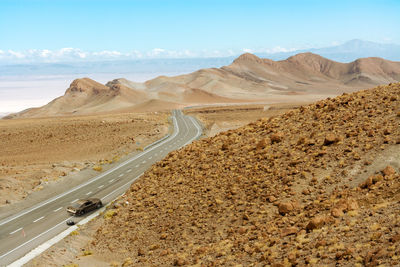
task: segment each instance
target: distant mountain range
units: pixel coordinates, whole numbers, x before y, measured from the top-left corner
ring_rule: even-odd
[[[259,102],[268,103],[310,101],[383,84],[400,81],[400,62],[396,62],[374,57],[358,59],[349,63],[340,63],[312,53],[301,53],[280,61],[259,58],[255,55],[247,53],[235,59],[230,65],[219,68],[213,68],[201,69],[191,73],[172,77],[161,76],[142,83],[133,82],[125,79],[116,79],[104,85],[88,78],[76,79],[61,97],[55,99],[43,107],[30,109],[19,113],[7,116],[7,118],[24,117],[35,117],[116,112],[137,112],[166,110],[196,105]]]
[[[230,64],[235,58],[234,56],[226,57],[202,58],[183,58],[175,59],[171,58],[161,59],[128,59],[120,58],[117,60],[102,60],[99,55],[99,60],[95,62],[91,61],[67,62],[52,63],[6,64],[0,60],[0,76],[18,76],[22,75],[26,76],[49,75],[85,75],[103,73],[109,73],[118,74],[122,76],[131,73],[139,74],[143,73],[148,74],[154,73],[156,76],[161,74],[168,75],[174,75],[192,72],[202,68],[221,67]],[[340,45],[322,48],[315,48],[298,50],[289,52],[271,53],[255,53],[257,56],[274,60],[284,60],[289,57],[300,53],[311,52],[335,61],[342,62],[348,62],[353,61],[359,58],[370,57],[380,57],[389,60],[400,61],[400,45],[394,44],[383,44],[359,40],[352,40]]]
[[[400,45],[394,44],[384,44],[354,39],[343,44],[335,46],[320,48],[316,48],[297,50],[289,52],[285,52],[269,54],[265,53],[256,53],[256,55],[262,57],[266,57],[275,60],[282,60],[299,53],[310,52],[318,54],[331,60],[342,62],[348,62],[353,61],[359,58],[370,57],[380,57],[389,60],[396,61],[400,61]]]

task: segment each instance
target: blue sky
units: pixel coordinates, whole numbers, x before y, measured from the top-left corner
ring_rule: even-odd
[[[225,54],[238,51],[268,51],[327,46],[344,42],[355,38],[383,43],[400,43],[400,1],[394,0],[359,1],[355,0],[318,1],[252,0],[239,1],[235,0],[136,0],[128,1],[116,0],[110,1],[89,0],[0,0],[0,51],[18,52],[31,49],[57,51],[63,48],[79,49],[73,53],[81,51],[104,51],[120,53],[134,53],[160,54],[166,51],[172,51],[177,54],[182,53],[202,52],[207,55],[217,51]]]

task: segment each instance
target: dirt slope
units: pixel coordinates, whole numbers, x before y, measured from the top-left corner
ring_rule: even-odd
[[[398,154],[400,143],[400,84],[393,84],[325,100],[290,111],[274,118],[262,119],[241,128],[222,133],[212,138],[203,139],[169,155],[146,172],[143,178],[135,183],[116,207],[108,212],[107,218],[87,248],[100,258],[107,262],[115,261],[136,266],[166,266],[170,265],[231,266],[238,264],[249,266],[271,265],[275,266],[306,265],[375,266],[381,264],[392,266],[400,264],[400,158]]]

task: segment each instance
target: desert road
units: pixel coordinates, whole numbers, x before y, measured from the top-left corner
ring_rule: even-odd
[[[198,122],[190,116],[183,115],[181,111],[173,111],[172,119],[174,126],[173,133],[167,137],[159,140],[148,147],[141,153],[125,161],[119,165],[91,179],[84,183],[61,194],[4,219],[0,221],[0,266],[6,266],[14,262],[29,252],[67,229],[66,220],[73,218],[76,223],[91,214],[79,217],[71,217],[66,211],[66,207],[73,203],[79,199],[91,197],[100,198],[105,205],[124,193],[134,181],[140,177],[152,164],[162,159],[171,151],[181,148],[196,139],[201,135],[201,128]]]

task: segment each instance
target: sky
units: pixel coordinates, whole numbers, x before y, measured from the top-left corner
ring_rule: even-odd
[[[61,57],[81,58],[96,57],[112,58],[124,55],[139,58],[188,57],[206,57],[235,55],[241,52],[272,52],[289,51],[297,49],[335,45],[353,39],[360,39],[382,43],[400,43],[400,0],[337,0],[333,1],[321,0],[241,0],[129,0],[0,0],[0,59],[6,55],[16,59],[30,56],[46,59]]]

